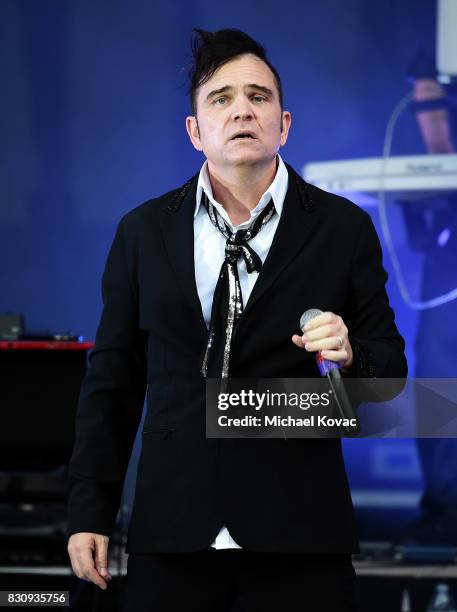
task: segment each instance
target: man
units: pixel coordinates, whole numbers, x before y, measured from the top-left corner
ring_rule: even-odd
[[[147,405],[134,505],[128,540],[129,562],[125,610],[190,611],[226,611],[237,596],[246,611],[354,610],[354,574],[350,554],[358,550],[350,497],[339,439],[205,439],[205,377],[318,377],[315,352],[340,363],[347,376],[403,377],[407,374],[403,341],[396,328],[386,293],[379,242],[369,216],[350,202],[306,184],[277,154],[286,141],[291,123],[290,113],[283,110],[281,80],[259,44],[240,31],[224,30],[213,33],[197,30],[190,90],[193,114],[185,120],[191,143],[207,157],[201,171],[183,187],[139,207],[121,219],[103,277],[104,309],[78,407],[76,444],[70,468],[69,552],[76,575],[107,588],[107,541],[115,519],[126,468],[147,387]],[[304,334],[298,334],[300,314],[314,306],[325,312],[310,323]]]

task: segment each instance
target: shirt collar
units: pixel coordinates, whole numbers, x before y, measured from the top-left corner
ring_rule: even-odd
[[[276,213],[280,216],[282,212],[285,197],[287,192],[288,184],[288,173],[284,163],[280,155],[278,153],[278,166],[276,174],[272,183],[261,197],[257,205],[251,212],[251,218],[245,223],[248,223],[258,215],[272,198]],[[208,198],[216,208],[227,223],[231,224],[230,220],[223,206],[214,199],[211,184],[209,178],[207,166],[207,161],[205,161],[200,171],[197,185],[196,202],[194,217],[195,219],[201,208],[201,201],[202,193],[204,190]]]

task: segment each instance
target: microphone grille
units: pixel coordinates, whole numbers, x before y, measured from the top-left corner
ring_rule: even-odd
[[[300,329],[303,330],[303,327],[312,319],[323,313],[320,309],[309,309],[303,313],[300,319]]]

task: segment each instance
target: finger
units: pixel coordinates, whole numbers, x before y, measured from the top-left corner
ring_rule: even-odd
[[[317,328],[304,332],[304,336],[306,341],[317,340],[324,338],[335,337],[336,335],[336,327],[332,324],[325,324]]]
[[[292,337],[292,342],[297,346],[300,348],[304,349],[304,345],[303,336],[300,336],[296,334],[295,333]]]
[[[334,350],[341,351],[344,347],[344,340],[342,346],[338,337],[333,336],[309,342],[311,341],[305,341],[305,349],[310,352],[328,350]]]
[[[328,324],[333,322],[336,317],[334,313],[328,311],[324,312],[310,320],[304,327],[303,329],[306,331],[318,328],[322,325]]]
[[[91,549],[87,548],[80,551],[78,555],[78,559],[81,573],[80,578],[84,579],[92,582],[104,590],[107,588],[107,584],[103,577],[99,573],[95,567]]]
[[[321,351],[321,354],[324,359],[335,362],[340,362],[345,363],[348,358],[348,352],[344,349],[339,350],[325,350]]]
[[[75,547],[73,546],[68,546],[68,549],[67,549],[69,556],[72,568],[73,571],[78,578],[80,578],[82,572]]]
[[[72,569],[74,573],[78,578],[82,578],[82,571],[79,563],[75,556],[70,555],[70,557]]]
[[[98,569],[99,573],[106,581],[110,581],[112,578],[112,576],[109,571],[108,567],[103,566]]]
[[[95,566],[97,570],[104,579],[110,580],[111,576],[108,570],[108,542],[109,540],[107,536],[97,536],[95,539]]]

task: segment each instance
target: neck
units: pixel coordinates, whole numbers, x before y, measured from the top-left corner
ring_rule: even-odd
[[[276,157],[268,165],[261,168],[253,167],[241,167],[231,168],[228,172],[215,168],[208,160],[208,172],[214,197],[225,209],[234,226],[250,219],[250,213],[257,205],[261,197],[274,180],[277,168]]]

